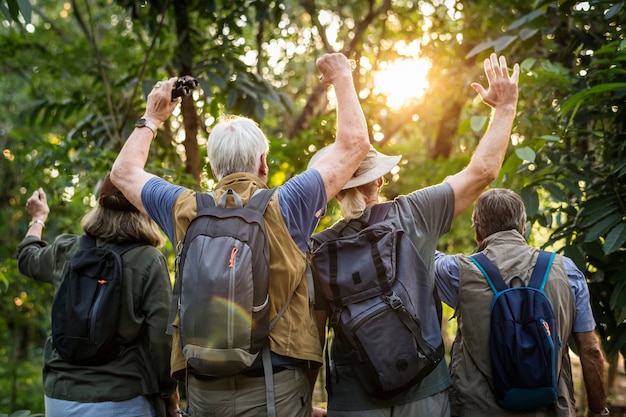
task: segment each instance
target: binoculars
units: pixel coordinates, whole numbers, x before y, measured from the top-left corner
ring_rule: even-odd
[[[192,93],[190,92],[199,85],[199,82],[194,78],[190,76],[180,76],[176,82],[173,88],[171,97],[172,101],[179,97],[184,96],[188,96]]]

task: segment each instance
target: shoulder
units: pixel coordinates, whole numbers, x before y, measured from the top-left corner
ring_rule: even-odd
[[[315,169],[309,169],[291,178],[282,185],[278,187],[281,194],[281,199],[284,196],[288,198],[297,195],[305,195],[312,192],[322,193],[324,200],[326,197],[324,183],[320,173]]]
[[[159,276],[165,274],[169,274],[168,270],[167,261],[164,255],[159,249],[149,245],[140,245],[129,250],[122,255],[122,260],[124,269],[129,270],[133,276],[142,276],[146,277]]]
[[[137,266],[139,268],[144,269],[167,262],[163,253],[157,248],[153,246],[145,244],[142,244],[132,248],[123,254],[122,258],[125,265],[131,267]]]
[[[147,210],[150,214],[150,209],[156,210],[160,207],[171,207],[181,193],[187,189],[184,187],[172,184],[161,178],[157,177],[153,177],[143,186],[141,193],[142,205],[143,203]]]

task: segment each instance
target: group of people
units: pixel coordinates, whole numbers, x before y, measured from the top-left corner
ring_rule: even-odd
[[[367,395],[351,370],[349,357],[334,356],[336,375],[328,376],[328,410],[312,406],[312,392],[323,359],[320,335],[325,335],[326,311],[312,303],[306,273],[308,243],[328,202],[337,197],[345,220],[368,219],[373,206],[379,204],[383,178],[398,162],[401,157],[383,155],[370,145],[367,125],[354,87],[349,61],[341,54],[326,54],[316,61],[324,83],[334,86],[337,104],[337,127],[335,143],[318,152],[304,172],[279,185],[264,214],[270,253],[270,319],[289,301],[269,336],[277,416],[431,416],[574,415],[573,384],[567,346],[563,344],[558,401],[552,406],[526,413],[509,413],[497,406],[490,391],[490,370],[483,365],[490,355],[484,344],[485,318],[489,313],[490,289],[463,255],[449,256],[436,252],[438,239],[449,231],[452,220],[478,200],[472,219],[480,249],[503,269],[531,267],[537,250],[526,245],[523,235],[525,220],[524,205],[515,193],[498,189],[482,192],[497,177],[505,155],[517,108],[519,68],[516,64],[510,74],[505,58],[493,54],[483,63],[489,85],[471,84],[484,102],[492,108],[491,121],[468,166],[439,184],[395,198],[385,219],[408,233],[436,283],[443,301],[456,309],[459,329],[453,348],[450,370],[444,360],[419,383],[390,399],[380,400]],[[146,244],[124,254],[123,311],[118,330],[127,345],[119,358],[102,367],[72,366],[58,356],[49,340],[46,346],[43,375],[47,416],[98,415],[174,416],[180,413],[176,380],[186,383],[186,414],[193,416],[263,416],[266,409],[266,389],[262,367],[244,375],[216,377],[190,372],[175,329],[171,339],[165,333],[172,291],[164,258],[156,248],[160,244],[153,220],[176,248],[184,239],[187,228],[197,213],[196,191],[168,182],[144,170],[150,147],[160,125],[168,119],[180,100],[170,100],[176,77],[156,84],[147,99],[144,116],[126,142],[99,192],[99,203],[82,221],[83,230],[97,237],[99,246],[136,239]],[[560,282],[548,294],[559,313],[559,330],[565,342],[572,333],[580,355],[591,416],[607,414],[603,375],[603,359],[589,305],[589,295],[584,276],[567,257],[558,256],[550,281]],[[217,183],[213,192],[216,198],[231,188],[246,202],[257,189],[268,187],[268,140],[256,123],[246,117],[230,117],[215,125],[208,138],[208,160]],[[60,235],[50,246],[40,238],[50,211],[43,190],[39,189],[27,200],[26,209],[32,220],[17,253],[20,271],[37,280],[51,282],[58,286],[69,258],[78,250],[78,235]],[[514,263],[524,254],[520,267]]]

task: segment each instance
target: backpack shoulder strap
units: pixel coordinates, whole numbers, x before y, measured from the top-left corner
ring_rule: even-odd
[[[116,243],[114,247],[107,248],[116,253],[120,256],[129,250],[135,248],[135,247],[144,245],[144,243],[136,242],[125,242],[121,243]],[[86,232],[81,238],[81,249],[86,249],[93,248],[97,247],[97,242],[96,237]]]
[[[528,285],[530,287],[536,288],[543,291],[555,256],[555,253],[552,252],[540,251]]]
[[[313,249],[320,246],[323,243],[329,240],[334,239],[339,237],[339,233],[331,227],[316,234],[311,236],[311,240],[317,244],[315,245],[308,244],[310,248]]]
[[[215,197],[212,192],[206,193],[196,192],[197,213],[200,213],[200,211],[207,208],[216,207]]]
[[[325,230],[311,237],[316,242],[318,246],[323,242],[340,237],[344,229],[350,224],[359,224],[361,230],[371,225],[379,223],[383,221],[391,208],[392,202],[387,202],[374,205],[371,209],[369,221],[365,222],[358,219],[354,219],[344,223],[346,224],[339,230],[336,230],[332,227]]]
[[[508,288],[496,266],[489,260],[487,256],[480,252],[469,257],[482,273],[487,280],[494,293],[498,293],[503,291]]]
[[[390,210],[392,203],[391,201],[372,206],[369,220],[368,225],[371,225],[382,222],[385,218]]]
[[[276,191],[276,187],[269,189],[260,188],[256,190],[251,197],[247,203],[245,207],[250,208],[257,211],[265,212],[271,198]]]
[[[89,248],[96,247],[97,245],[95,236],[92,235],[88,233],[85,233],[81,238],[80,244],[80,248],[84,250]]]

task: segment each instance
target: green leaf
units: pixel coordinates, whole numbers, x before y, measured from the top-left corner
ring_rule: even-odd
[[[560,75],[568,75],[569,71],[568,69],[564,67],[561,63],[554,63],[550,61],[544,60],[541,63],[541,68],[545,71],[551,74]]]
[[[601,206],[597,206],[596,202],[592,202],[587,204],[584,208],[580,210],[579,215],[580,218],[583,219],[580,224],[580,228],[590,228],[600,220],[614,213],[618,212],[618,207],[614,205],[609,205],[605,202],[601,202],[602,204]]]
[[[516,20],[508,26],[506,30],[509,31],[517,28],[520,27],[526,23],[531,21],[544,14],[544,13],[545,12],[540,9],[536,9]]]
[[[17,2],[19,6],[20,11],[26,23],[29,24],[31,23],[32,13],[32,7],[30,3],[30,0],[17,0]]]
[[[611,295],[610,300],[610,305],[612,309],[618,309],[626,306],[626,280],[621,280],[623,281],[618,282]]]
[[[520,195],[524,203],[526,211],[528,217],[534,217],[538,213],[539,209],[539,199],[538,194],[535,187],[525,187],[520,191]]]
[[[604,17],[605,21],[610,19],[618,13],[623,7],[625,3],[625,2],[621,1],[623,2],[618,2],[614,4],[608,10],[605,14]]]
[[[608,255],[619,250],[623,246],[626,241],[626,223],[620,223],[607,234],[603,247],[605,255]]]
[[[597,85],[586,90],[579,91],[573,95],[562,104],[560,112],[562,115],[566,115],[575,108],[579,106],[583,102],[594,95],[626,89],[626,83],[607,83],[603,84]]]
[[[482,131],[486,123],[488,118],[484,116],[475,116],[471,118],[471,120],[470,125],[472,130],[475,132],[478,132]]]
[[[505,49],[519,37],[515,36],[504,36],[497,39],[494,44],[494,48],[496,53],[498,53],[504,50]]]
[[[482,52],[494,46],[494,41],[488,40],[490,41],[483,42],[471,49],[465,57],[467,59],[468,59],[477,55],[481,52]]]
[[[523,73],[524,72],[530,72],[532,69],[537,60],[534,58],[527,58],[521,63],[520,67]]]
[[[616,214],[609,216],[593,225],[589,230],[585,237],[584,242],[591,242],[597,239],[605,234],[609,229],[613,227],[622,220],[622,214]]]
[[[550,195],[554,200],[565,203],[569,203],[569,199],[567,194],[557,184],[553,183],[543,183],[542,186]]]
[[[524,41],[529,39],[539,32],[539,30],[537,29],[522,29],[519,33],[519,35],[520,39]]]
[[[0,12],[1,10],[4,16],[5,16],[6,20],[12,20],[12,17],[10,12],[8,8],[2,3],[0,3]],[[0,414],[0,417],[1,417],[4,415]]]
[[[519,148],[516,148],[515,151],[516,155],[522,160],[531,162],[531,163],[535,161],[536,153],[529,147],[523,147]]]
[[[586,271],[586,261],[584,253],[576,246],[572,245],[566,245],[563,249],[564,255],[573,260],[577,267],[582,271]]]
[[[541,135],[543,136],[539,136],[539,139],[547,141],[558,142],[561,140],[559,136],[553,135]]]

